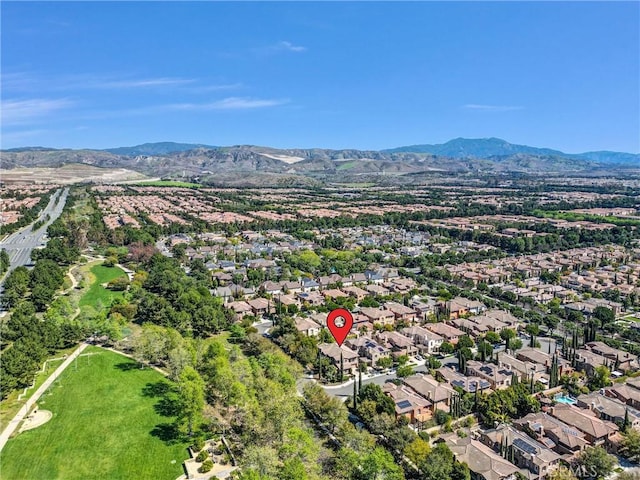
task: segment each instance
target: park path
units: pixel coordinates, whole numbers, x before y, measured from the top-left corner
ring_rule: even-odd
[[[62,373],[82,352],[88,345],[86,343],[82,343],[53,373],[36,391],[26,402],[13,419],[9,423],[0,435],[0,451],[1,451],[13,433],[28,414],[33,406],[50,386]]]

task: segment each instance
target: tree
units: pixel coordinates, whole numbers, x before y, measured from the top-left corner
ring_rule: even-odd
[[[449,355],[453,353],[455,349],[455,348],[451,343],[447,342],[443,342],[440,347],[439,351],[444,355]]]
[[[640,458],[640,433],[637,429],[629,428],[623,435],[622,447],[621,452],[624,457],[630,459],[636,459]]]
[[[426,459],[418,465],[419,469],[423,473],[423,477],[432,480],[450,480],[453,469],[454,458],[452,453],[445,443],[438,443],[433,449]]]
[[[413,367],[410,365],[404,365],[397,368],[397,372],[396,373],[398,378],[404,378],[413,375],[414,371]]]
[[[522,340],[518,339],[520,338],[515,338],[510,341],[510,349],[515,352],[517,350],[521,348],[522,348],[523,344]]]
[[[615,315],[612,309],[603,306],[599,306],[595,308],[593,313],[594,317],[601,321],[603,327],[605,324],[612,323],[615,319]]]
[[[179,418],[187,421],[188,435],[193,436],[193,426],[197,418],[201,415],[204,405],[204,382],[196,370],[190,366],[186,366],[180,375],[178,384],[179,398],[178,406],[179,408]]]
[[[477,346],[479,359],[484,362],[491,358],[494,350],[492,345],[486,341],[480,341]]]
[[[383,357],[379,358],[376,362],[376,366],[377,366],[382,369],[386,368],[390,368],[393,364],[393,360],[392,358],[388,356],[389,357]]]
[[[587,447],[580,455],[576,463],[580,466],[580,471],[584,477],[595,479],[601,479],[607,477],[613,470],[617,462],[616,458],[612,455],[608,454],[604,448],[599,446],[597,447]]]
[[[474,347],[474,343],[470,336],[468,335],[464,335],[458,338],[460,339],[456,345],[456,350],[460,350],[464,348],[472,348]]]
[[[485,340],[490,343],[495,345],[501,341],[501,339],[500,335],[493,331],[489,331],[485,336]]]
[[[606,366],[603,365],[596,367],[596,368],[592,376],[588,380],[588,386],[592,391],[601,389],[611,384],[610,375],[610,370]]]
[[[385,449],[381,447],[376,447],[373,451],[363,457],[359,463],[359,468],[355,471],[354,480],[372,480],[376,479],[393,480],[404,480],[405,478],[402,468],[396,464],[391,454]]]
[[[414,464],[418,465],[425,461],[431,450],[430,443],[418,437],[412,442],[405,447],[404,453]]]
[[[501,329],[500,336],[505,342],[505,349],[508,350],[511,348],[511,340],[515,338],[517,336],[515,331],[511,329],[506,328],[502,330]]]

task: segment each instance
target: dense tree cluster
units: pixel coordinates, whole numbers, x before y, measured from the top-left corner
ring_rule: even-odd
[[[176,260],[157,254],[144,266],[148,269],[148,275],[139,288],[134,291],[133,299],[138,305],[135,320],[141,324],[148,323],[174,328],[183,334],[198,337],[206,337],[219,332],[229,324],[229,320],[225,315],[220,298],[213,297],[206,285],[187,275]]]

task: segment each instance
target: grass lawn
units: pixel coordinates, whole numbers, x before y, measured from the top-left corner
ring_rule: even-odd
[[[95,347],[89,347],[84,351],[94,355],[82,356],[77,360],[77,368],[71,364],[59,379],[59,385],[54,384],[38,403],[39,407],[53,412],[53,418],[47,423],[33,430],[23,432],[8,442],[0,455],[3,479],[10,480],[37,479],[102,479],[173,480],[183,473],[182,461],[188,457],[185,441],[173,440],[172,418],[162,407],[163,401],[162,389],[157,387],[168,383],[162,375],[151,369],[141,370],[135,362],[121,355]]]
[[[33,387],[28,389],[25,395],[18,400],[18,397],[23,393],[23,389],[17,390],[10,393],[7,398],[0,402],[0,429],[4,429],[7,424],[11,421],[30,397],[55,370],[62,363],[63,358],[59,360],[48,361],[44,372],[37,372],[35,379],[35,383]],[[56,353],[52,358],[56,358],[63,357],[64,353],[69,354],[74,351],[76,346]]]
[[[123,292],[119,292],[108,290],[101,285],[119,277],[126,276],[126,274],[120,267],[108,267],[98,264],[90,268],[91,285],[89,289],[80,300],[79,305],[81,306],[88,305],[94,307],[99,300],[105,306],[109,306],[114,298],[123,296]]]

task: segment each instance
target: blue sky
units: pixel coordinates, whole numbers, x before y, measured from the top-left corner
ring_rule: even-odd
[[[272,146],[379,149],[421,143],[441,143],[456,137],[500,137],[508,141],[575,152],[597,150],[640,151],[640,2],[490,2],[328,3],[90,2],[4,2],[0,4],[2,19],[2,148],[32,145],[79,148],[103,148],[159,141],[174,141],[222,145],[251,144]]]

